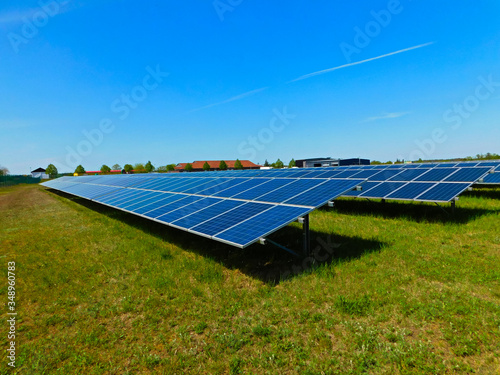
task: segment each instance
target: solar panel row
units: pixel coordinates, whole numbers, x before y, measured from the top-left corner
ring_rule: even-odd
[[[239,247],[244,248],[331,200],[363,183],[363,180],[349,179],[330,180],[326,179],[261,178],[253,179],[242,177],[228,178],[224,177],[204,178],[191,177],[186,174],[179,175],[172,179],[169,175],[90,176],[63,178],[46,182],[42,185],[75,195],[147,218],[158,222]]]
[[[66,177],[46,182],[42,185],[85,198],[190,232],[243,248],[253,243],[331,200],[341,195],[353,197],[449,202],[479,179],[493,183],[500,173],[488,174],[492,169],[500,167],[500,162],[486,163],[447,163],[376,166],[356,166],[333,168],[229,171],[204,173],[121,175]],[[362,189],[353,190],[362,183]]]

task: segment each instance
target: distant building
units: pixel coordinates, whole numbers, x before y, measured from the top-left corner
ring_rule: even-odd
[[[32,171],[31,172],[31,176],[34,178],[49,179],[50,177],[50,176],[46,174],[46,170],[40,167]]]
[[[329,157],[319,158],[301,159],[295,161],[297,167],[301,168],[322,167],[332,167],[352,165],[370,165],[370,160],[368,159],[353,158],[349,159],[336,159]]]
[[[195,161],[191,163],[179,163],[174,169],[179,172],[184,171],[186,164],[191,164],[193,168],[193,171],[204,171],[203,167],[205,163],[208,163],[211,171],[219,170],[219,167],[221,160],[206,160],[208,161],[202,160],[204,161]],[[260,169],[261,166],[252,162],[248,160],[240,160],[240,161],[244,169]],[[227,170],[231,170],[235,169],[234,165],[235,165],[236,160],[224,160],[227,165]]]

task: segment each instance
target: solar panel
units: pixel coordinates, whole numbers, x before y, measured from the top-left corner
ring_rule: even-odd
[[[346,193],[344,193],[344,196],[356,197],[374,187],[380,184],[380,182],[374,182],[366,181],[368,182],[364,182],[361,186],[361,190],[353,190]]]
[[[429,171],[429,169],[425,168],[420,168],[418,169],[411,169],[405,170],[398,174],[388,179],[388,180],[407,181],[411,181],[419,177],[425,173]]]
[[[254,216],[228,229],[226,229],[214,235],[214,238],[221,240],[230,244],[245,247],[254,242],[254,239],[264,237],[273,232],[283,227],[297,218],[307,214],[313,210],[304,207],[282,206],[275,206],[267,210]]]
[[[432,200],[433,195],[436,197],[435,202],[444,202],[448,196],[436,186],[445,182],[468,183],[468,185],[458,184],[455,187],[448,184],[443,184],[443,189],[448,188],[451,193],[456,192],[448,201],[454,198],[472,184],[488,173],[492,167],[470,167],[471,163],[463,163],[469,167],[449,167],[445,168],[441,166],[443,164],[425,164],[426,167],[414,168],[404,168],[399,165],[394,165],[389,169],[384,169],[376,174],[370,175],[368,169],[353,176],[363,176],[367,178],[367,182],[363,186],[362,191],[350,191],[343,196],[378,199],[419,200],[421,195],[432,189],[432,191],[426,196],[425,200]],[[428,168],[429,165],[437,167]],[[375,185],[373,182],[381,182]]]
[[[387,199],[393,199],[410,200],[420,195],[431,188],[436,185],[433,183],[421,183],[411,182],[398,189],[392,193],[386,196]]]
[[[405,185],[405,182],[382,182],[376,186],[366,191],[359,195],[360,197],[367,198],[383,198]]]
[[[476,181],[480,178],[488,173],[492,169],[489,167],[479,167],[477,168],[462,168],[457,171],[444,179],[444,181],[463,182],[471,182],[471,183]]]
[[[435,168],[430,170],[424,174],[416,178],[415,181],[426,181],[430,182],[441,181],[445,179],[447,177],[456,172],[456,169],[448,168]]]
[[[240,177],[238,172],[162,175],[134,175],[100,176],[89,178],[77,177],[51,181],[41,184],[85,198],[162,223],[239,247],[245,247],[257,241],[262,237],[277,230],[318,207],[363,183],[363,179],[325,179],[287,178],[293,174],[297,176],[304,176],[314,171],[283,170],[279,173],[256,171],[253,175],[267,177]]]
[[[248,202],[236,208],[222,214],[210,220],[208,220],[190,228],[192,231],[206,235],[210,237],[227,229],[233,227],[247,219],[253,217],[262,212],[274,207],[274,205],[261,203]]]
[[[429,190],[420,195],[415,199],[418,201],[444,202],[449,202],[462,192],[468,188],[471,185],[467,183],[441,183],[437,184]]]
[[[500,184],[500,173],[496,172],[495,173],[491,173],[484,177],[483,181],[479,182],[482,184]]]

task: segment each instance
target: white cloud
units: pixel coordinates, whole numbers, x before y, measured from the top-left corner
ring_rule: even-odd
[[[411,47],[393,52],[375,57],[360,61],[339,66],[311,73],[301,76],[289,82],[293,82],[313,77],[319,75],[329,73],[333,71],[353,66],[380,59],[394,55],[421,48],[434,44],[434,42],[427,43]]]
[[[360,122],[362,123],[371,122],[381,120],[398,118],[407,115],[411,113],[412,112],[385,112],[378,116],[376,116],[370,117]]]
[[[214,103],[194,109],[188,112],[194,112],[210,108],[216,106],[239,100],[253,95],[259,93],[268,89],[270,87],[265,87],[263,88],[262,88],[243,93],[225,100],[220,102]]]

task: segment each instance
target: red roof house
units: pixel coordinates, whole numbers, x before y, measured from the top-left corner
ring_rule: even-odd
[[[203,166],[206,162],[210,165],[210,170],[219,170],[219,165],[222,160],[203,160],[201,161],[195,161],[189,164],[191,164],[193,168],[193,171],[204,171]],[[240,160],[244,170],[245,169],[260,169],[261,166],[252,162],[248,160]],[[227,165],[228,169],[235,169],[234,167],[236,160],[224,160]],[[174,168],[179,171],[183,171],[185,167],[188,163],[180,163]]]

